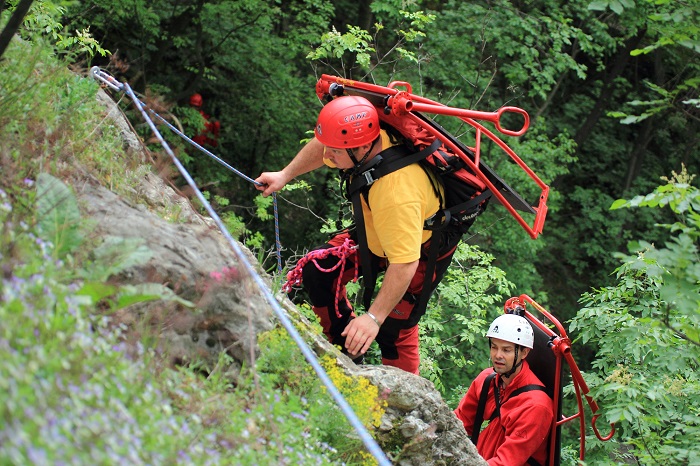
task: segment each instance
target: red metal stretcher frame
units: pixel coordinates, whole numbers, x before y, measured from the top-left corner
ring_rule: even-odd
[[[550,313],[526,294],[508,299],[503,309],[514,309],[518,304],[525,308],[526,304],[530,304],[549,321],[557,330],[558,334],[528,311],[524,309],[524,317],[543,332],[550,337],[550,346],[556,357],[555,386],[553,404],[556,414],[559,404],[559,392],[558,388],[561,384],[561,372],[562,358],[566,360],[570,370],[576,394],[578,409],[576,414],[558,419],[553,419],[551,432],[554,433],[556,428],[579,417],[580,431],[580,459],[583,460],[585,455],[585,418],[582,394],[586,400],[592,412],[591,426],[597,438],[602,441],[609,441],[615,433],[615,424],[611,422],[611,432],[603,438],[596,425],[599,408],[598,404],[588,395],[589,389],[571,353],[571,341],[561,323]],[[554,457],[555,442],[550,442],[548,459]]]
[[[494,123],[497,131],[510,136],[522,136],[529,128],[529,116],[526,111],[517,107],[503,107],[495,112],[486,112],[461,109],[447,106],[413,94],[411,85],[407,82],[397,81],[392,82],[386,87],[323,74],[317,83],[316,88],[317,96],[332,95],[332,85],[339,85],[345,88],[356,89],[373,93],[386,95],[384,111],[410,118],[422,126],[440,140],[466,163],[475,175],[489,188],[493,194],[515,219],[527,232],[532,239],[536,239],[542,231],[547,211],[547,200],[549,188],[522,160],[513,150],[493,133],[475,120],[484,120]],[[482,170],[480,164],[481,135],[483,134],[497,144],[541,189],[538,205],[531,207],[536,215],[532,226],[522,217]],[[413,113],[413,111],[443,115],[455,116],[476,129],[474,159],[465,154],[455,143],[438,130]],[[504,113],[513,113],[521,115],[525,119],[521,130],[515,131],[501,127],[500,118]],[[402,91],[395,88],[401,86],[408,90]]]

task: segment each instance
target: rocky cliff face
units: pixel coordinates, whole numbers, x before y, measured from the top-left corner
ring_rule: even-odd
[[[240,265],[243,259],[256,265],[256,259],[243,247],[246,257],[238,257],[211,219],[201,217],[191,207],[188,201],[154,175],[148,173],[135,187],[137,200],[127,200],[89,179],[74,184],[84,214],[95,221],[96,234],[141,240],[154,254],[148,263],[127,268],[118,278],[123,283],[159,282],[165,284],[181,298],[196,304],[194,309],[176,301],[148,303],[130,307],[114,317],[127,326],[134,337],[138,336],[139,326],[145,323],[155,328],[160,336],[160,347],[171,357],[174,364],[194,360],[203,360],[214,367],[222,350],[228,352],[234,361],[226,373],[233,379],[237,378],[242,362],[255,359],[257,334],[273,327],[275,318],[270,306]],[[309,329],[308,335],[314,342],[312,349],[319,355],[330,353],[336,356],[338,363],[348,374],[365,376],[388,395],[388,406],[378,431],[379,442],[392,438],[404,439],[406,446],[396,465],[486,465],[478,455],[459,422],[430,382],[422,378],[391,367],[358,366]],[[138,141],[109,97],[100,97],[114,124],[121,128],[127,152],[144,160]],[[307,321],[285,296],[279,296],[280,304],[293,320]],[[178,223],[166,221],[152,211],[169,209],[178,211]],[[269,277],[258,267],[257,272],[265,282],[271,284]]]

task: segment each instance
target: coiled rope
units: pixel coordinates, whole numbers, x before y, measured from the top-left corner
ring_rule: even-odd
[[[287,277],[287,282],[282,286],[282,290],[288,294],[294,286],[300,286],[302,283],[302,272],[304,267],[310,262],[314,264],[316,268],[322,272],[331,272],[340,269],[336,285],[335,304],[336,314],[338,318],[342,318],[338,308],[342,286],[342,282],[341,278],[344,274],[348,258],[355,253],[357,247],[351,238],[345,238],[343,244],[330,248],[313,250],[308,253],[298,261],[294,269],[288,272]],[[317,262],[332,255],[340,259],[333,267],[327,268],[323,267]],[[353,282],[357,282],[359,275],[359,267],[357,261],[355,261]]]
[[[239,245],[230,234],[220,218],[160,133],[144,108],[143,104],[137,97],[128,83],[121,83],[98,67],[93,67],[90,71],[91,77],[116,91],[124,92],[132,101],[164,149],[224,236],[245,269],[252,278],[282,324],[301,351],[305,358],[312,367],[358,435],[365,446],[381,466],[391,466],[390,461],[370,434],[320,364],[313,352],[304,341],[286,314],[249,261]]]

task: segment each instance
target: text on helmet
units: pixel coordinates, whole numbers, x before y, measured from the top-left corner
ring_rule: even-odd
[[[362,118],[367,118],[368,114],[366,111],[365,112],[361,112],[351,115],[345,116],[344,118],[344,122],[348,123],[357,120],[364,119]]]

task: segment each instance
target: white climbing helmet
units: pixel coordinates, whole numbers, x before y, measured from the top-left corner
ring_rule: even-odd
[[[491,324],[486,335],[489,338],[496,338],[526,347],[532,349],[534,342],[534,334],[531,324],[523,317],[512,314],[504,314],[495,319]]]

